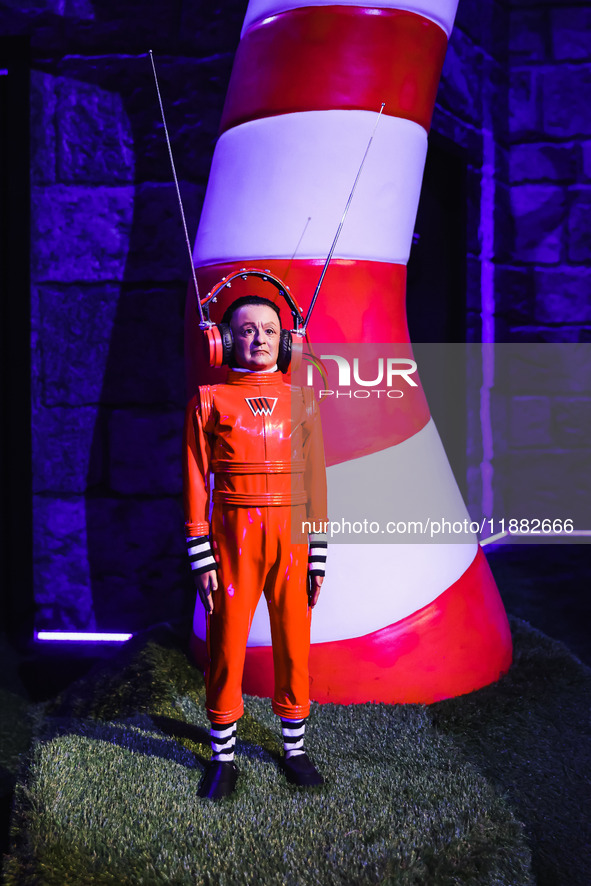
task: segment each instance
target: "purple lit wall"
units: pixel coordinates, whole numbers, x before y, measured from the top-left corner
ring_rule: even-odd
[[[34,451],[35,591],[38,609],[37,628],[133,630],[192,611],[182,529],[180,445],[184,408],[183,320],[188,264],[147,52],[152,47],[158,61],[190,229],[195,230],[234,51],[245,7],[243,2],[225,3],[223,14],[199,3],[73,2],[19,4],[19,11],[2,9],[3,33],[30,33],[33,46],[32,95],[33,415]]]
[[[527,380],[515,380],[506,407],[497,424],[504,431],[505,445],[498,448],[505,482],[498,488],[497,503],[507,514],[528,509],[534,489],[539,516],[567,517],[568,511],[587,514],[587,524],[579,528],[590,529],[589,510],[591,450],[588,431],[591,420],[591,336],[591,116],[591,3],[513,3],[509,25],[509,141],[508,168],[512,225],[511,252],[499,254],[496,278],[498,340],[569,343],[555,351],[555,364],[551,372],[529,371]]]
[[[179,448],[185,396],[183,365],[183,306],[189,273],[147,52],[154,49],[192,237],[196,225],[246,0],[225,0],[224,5],[185,0],[170,3],[133,0],[23,0],[17,5],[0,3],[2,33],[32,36],[32,297],[35,566],[37,629],[132,630],[191,611],[190,584],[183,553]],[[460,0],[432,127],[462,148],[467,164],[467,323],[469,340],[589,340],[591,335],[589,204],[591,200],[591,5]],[[513,476],[528,468],[527,428],[537,448],[581,455],[582,394],[521,392],[498,405],[493,390],[483,412],[480,377],[469,393],[469,509],[480,515],[487,498],[509,509]]]

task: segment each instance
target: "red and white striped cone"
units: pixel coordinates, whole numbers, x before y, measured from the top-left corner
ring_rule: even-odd
[[[386,341],[405,343],[410,354],[405,308],[406,270],[426,157],[428,129],[457,0],[417,0],[404,6],[399,2],[366,7],[348,1],[333,5],[319,1],[251,0],[233,70],[193,256],[202,294],[226,275],[246,266],[264,268],[282,277],[289,267],[290,292],[307,307],[333,239],[382,101],[385,109],[310,324],[312,341],[348,344]],[[330,544],[326,580],[312,620],[311,698],[323,702],[431,702],[467,692],[495,681],[511,664],[512,646],[507,619],[496,585],[475,535],[457,544]],[[341,514],[351,501],[391,500],[414,520],[443,517],[451,522],[470,520],[420,388],[405,411],[396,400],[380,404],[380,422],[362,421],[351,433],[326,434],[329,518]],[[244,691],[259,695],[273,695],[273,672],[270,634],[264,599],[253,620],[245,666]],[[186,333],[189,391],[224,378],[204,365],[193,295],[187,301]],[[264,283],[249,277],[247,290],[234,283],[219,301],[217,320],[228,303],[246,291],[275,296]],[[205,622],[200,602],[195,609],[193,648],[199,662],[205,659]],[[377,416],[375,405],[365,400],[368,417]],[[290,260],[305,227],[296,258]]]

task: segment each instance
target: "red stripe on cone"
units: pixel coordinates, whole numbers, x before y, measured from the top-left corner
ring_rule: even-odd
[[[446,35],[436,23],[414,13],[393,9],[369,9],[362,7],[327,6],[295,9],[272,17],[249,29],[239,43],[221,123],[222,132],[248,120],[285,113],[332,109],[365,109],[378,110],[385,101],[385,114],[410,119],[429,130],[438,85],[447,45]]]
[[[341,641],[312,644],[310,656],[311,698],[322,703],[362,703],[370,701],[389,703],[431,703],[466,693],[496,681],[509,668],[512,658],[512,642],[507,617],[486,559],[480,547],[474,561],[461,577],[434,601],[401,621],[365,636]],[[266,697],[274,695],[272,647],[247,647],[243,685],[244,693]],[[206,643],[192,635],[192,652],[199,666],[204,667],[207,660]]]
[[[398,346],[380,349],[378,344],[372,347],[368,367],[368,378],[375,377],[376,358],[391,356],[412,359],[412,349],[409,342],[404,305],[406,270],[404,266],[386,263],[334,260],[323,283],[322,298],[318,300],[310,326],[310,337],[315,353],[324,353],[313,345],[342,343],[338,353],[353,362],[353,358],[362,356],[355,342],[391,342]],[[385,449],[407,440],[424,427],[431,415],[420,382],[417,388],[407,388],[402,399],[387,399],[385,394],[355,401],[355,424],[328,420],[323,428],[327,467]],[[198,384],[214,384],[224,381],[226,370],[213,370],[208,365],[193,298],[190,291],[185,327],[187,363],[192,394]],[[223,290],[211,313],[212,319],[219,321],[227,305],[242,295],[251,294],[262,295],[276,301],[281,307],[283,326],[292,329],[293,321],[283,299],[279,298],[276,289],[258,278],[232,281],[231,289]],[[305,314],[323,265],[322,260],[302,260],[293,261],[289,270],[289,284],[294,298]],[[244,267],[243,263],[226,263],[197,270],[200,291],[204,296],[220,279]],[[284,278],[288,263],[288,259],[252,261],[248,265],[266,269]],[[324,406],[327,417],[336,407],[332,400],[327,399]],[[298,378],[295,383],[305,383],[306,379]]]
[[[406,266],[399,264],[333,258],[326,275],[310,322],[309,331],[312,341],[352,343],[359,342],[409,342],[405,305]],[[221,278],[246,266],[269,270],[289,285],[292,296],[305,315],[322,270],[324,259],[277,259],[262,258],[227,262],[195,269],[202,299]],[[185,349],[187,364],[188,396],[192,397],[200,384],[221,383],[227,371],[210,369],[202,353],[202,334],[198,327],[199,321],[192,283],[190,284],[185,317]],[[211,320],[219,322],[226,307],[237,298],[246,294],[262,295],[280,304],[283,324],[287,329],[293,327],[291,314],[273,286],[251,276],[247,281],[236,280],[230,289],[222,290],[216,304],[211,306]]]

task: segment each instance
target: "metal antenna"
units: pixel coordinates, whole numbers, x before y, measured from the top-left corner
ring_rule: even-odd
[[[339,238],[362,170],[368,153],[374,137],[376,129],[385,106],[383,101],[381,107],[363,157],[350,193],[334,239],[322,271],[302,328],[302,332],[306,331],[311,314],[314,307],[324,278]]]
[[[173,176],[175,184],[185,236],[186,243],[189,255],[191,269],[200,320],[200,325],[204,326],[208,325],[204,318],[193,259],[192,251],[189,239],[184,210],[175,167],[169,135],[156,71],[152,49],[149,53],[153,71],[158,98],[164,129]]]

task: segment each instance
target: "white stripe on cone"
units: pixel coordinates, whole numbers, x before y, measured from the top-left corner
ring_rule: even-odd
[[[405,3],[398,0],[383,0],[373,8],[388,9],[397,9],[413,12],[431,20],[440,26],[449,37],[452,29],[457,7],[458,0],[417,0],[411,3]],[[294,2],[294,0],[251,0],[246,13],[242,34],[252,25],[266,18],[286,11],[303,7],[329,6],[336,5],[328,0],[305,0],[305,2]],[[358,0],[339,0],[338,5],[365,8]]]
[[[326,576],[320,600],[312,617],[312,643],[359,637],[397,622],[430,603],[462,576],[476,555],[477,541],[473,534],[449,535],[443,544],[439,533],[431,541],[423,544],[415,526],[412,535],[384,533],[385,544],[357,543],[338,544],[338,534],[329,539]],[[378,519],[385,531],[388,519],[407,524],[418,521],[429,527],[423,539],[430,539],[434,521],[447,520],[451,525],[470,520],[434,424],[431,419],[424,428],[407,441],[383,451],[328,468],[327,473],[330,518],[335,521],[343,518],[351,522]],[[254,615],[248,646],[270,646],[271,640],[266,602],[263,596]],[[198,603],[195,612],[194,631],[199,638],[205,639],[203,607]],[[370,542],[372,535],[353,536],[361,542]],[[409,537],[416,539],[417,543],[406,543]]]
[[[246,262],[252,258],[290,258],[310,218],[297,252],[298,258],[327,256],[376,120],[374,112],[333,110],[298,113],[260,119],[237,126],[221,136],[216,147],[194,252],[196,267],[235,259]],[[407,263],[420,193],[428,138],[424,128],[409,120],[382,116],[368,155],[334,257]]]

